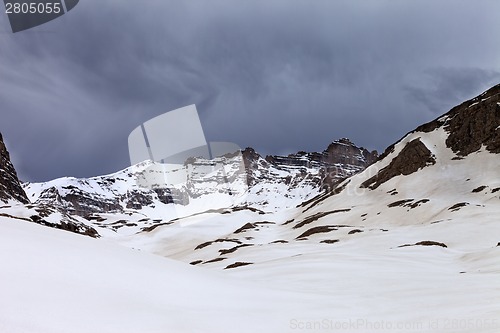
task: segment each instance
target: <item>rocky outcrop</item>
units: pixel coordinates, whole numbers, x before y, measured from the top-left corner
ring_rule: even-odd
[[[228,155],[210,160],[199,158],[188,159],[178,170],[185,169],[190,170],[185,181],[169,187],[164,183],[165,177],[161,165],[151,164],[137,165],[112,175],[83,179],[69,178],[37,185],[33,184],[25,184],[26,191],[35,198],[37,203],[58,207],[63,212],[84,217],[96,213],[109,213],[138,211],[146,207],[161,209],[162,205],[175,204],[186,205],[206,196],[224,197],[223,202],[232,202],[231,197],[239,198],[243,197],[246,201],[239,200],[240,205],[253,206],[267,206],[269,197],[283,196],[285,200],[278,200],[288,207],[295,206],[307,197],[332,188],[340,181],[363,170],[376,159],[377,153],[356,146],[346,138],[331,143],[326,150],[320,153],[311,153],[301,152],[285,156],[269,156],[264,158],[249,147],[238,154]]]
[[[30,203],[18,179],[17,173],[12,164],[10,160],[10,156],[3,141],[2,135],[0,133],[0,202],[6,203],[12,200],[18,201],[22,203]]]
[[[464,157],[479,150],[484,145],[487,150],[492,153],[500,153],[500,84],[498,84],[476,97],[464,102],[457,106],[453,107],[450,111],[434,120],[420,126],[405,135],[405,137],[409,134],[419,132],[429,133],[442,126],[449,134],[446,140],[446,146],[452,149],[459,157]],[[394,151],[395,146],[399,141],[390,146],[379,156],[378,160],[381,160]]]
[[[462,157],[479,150],[484,145],[489,152],[496,153],[500,153],[500,84],[483,94],[465,103],[454,109],[452,113],[448,114],[444,125],[446,130],[450,133],[446,141],[447,146],[453,150],[457,155]]]
[[[455,107],[445,114],[434,120],[418,127],[407,135],[414,133],[428,133],[442,127],[448,134],[445,141],[446,146],[457,155],[454,159],[460,159],[483,148],[492,153],[500,153],[500,84],[491,88],[482,94]],[[417,139],[410,142],[390,164],[376,175],[363,183],[361,187],[376,188],[386,181],[398,175],[406,175],[412,173],[425,166],[436,163],[433,156],[424,144]],[[392,153],[400,140],[390,146],[379,156],[378,160],[382,160]]]
[[[122,211],[122,207],[119,203],[118,198],[113,199],[109,199],[83,191],[75,186],[70,185],[59,189],[54,186],[48,188],[42,191],[36,202],[38,204],[56,207],[62,212],[70,215],[85,216],[95,213],[118,212]]]
[[[267,156],[265,160],[272,165],[282,169],[287,168],[303,168],[304,171],[302,180],[306,178],[310,178],[310,182],[327,192],[335,188],[338,183],[347,178],[363,170],[376,161],[378,157],[377,151],[370,152],[362,147],[358,147],[348,139],[344,138],[333,142],[322,152],[307,152],[301,151],[295,154],[291,154],[287,156]],[[305,173],[306,169],[313,169],[317,171],[313,173],[309,171]]]
[[[350,165],[365,168],[377,160],[378,155],[377,151],[370,152],[362,147],[358,147],[348,139],[344,138],[333,142],[327,147],[327,149],[320,153],[315,152],[309,153],[302,151],[295,154],[291,154],[287,156],[267,156],[265,161],[279,165],[315,167],[342,165]]]
[[[420,126],[413,132],[430,132],[442,126],[449,134],[446,143],[447,147],[451,148],[458,156],[463,157],[477,151],[484,145],[489,152],[496,153],[500,153],[500,84],[491,88],[482,94],[459,105],[453,108],[443,116],[426,124]]]
[[[387,166],[382,169],[374,176],[362,183],[361,187],[373,189],[377,188],[382,184],[395,177],[401,175],[409,175],[428,165],[435,164],[435,158],[422,141],[418,138],[407,143],[398,155]]]

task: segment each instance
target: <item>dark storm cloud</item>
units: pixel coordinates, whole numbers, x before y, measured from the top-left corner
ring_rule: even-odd
[[[82,0],[72,12],[48,24],[30,31],[13,35],[8,33],[6,17],[0,17],[0,78],[0,126],[22,178],[39,181],[67,175],[88,176],[112,172],[128,165],[127,137],[131,130],[146,120],[172,109],[193,103],[197,104],[207,137],[210,141],[233,141],[243,147],[252,146],[262,153],[288,153],[299,150],[322,150],[334,139],[345,136],[370,149],[382,149],[421,123],[433,119],[453,106],[500,81],[500,47],[497,42],[499,4],[495,1],[308,1],[303,0],[245,1],[165,1]]]
[[[478,87],[491,86],[499,83],[500,72],[493,70],[486,70],[478,68],[435,68],[424,72],[428,79],[423,86],[410,86],[406,88],[408,95],[408,101],[419,103],[434,114],[439,114],[470,97],[471,92],[477,91]]]

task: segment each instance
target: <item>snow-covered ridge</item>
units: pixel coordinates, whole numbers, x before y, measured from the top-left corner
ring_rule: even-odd
[[[250,149],[243,151],[241,160],[220,161],[226,168],[214,167],[215,161],[195,159],[178,169],[171,169],[176,175],[168,188],[160,186],[168,178],[163,166],[145,162],[112,175],[83,180],[64,179],[43,185],[26,184],[29,194],[38,199],[36,204],[0,209],[0,253],[6,278],[0,289],[0,329],[42,332],[90,330],[121,332],[144,330],[186,332],[286,332],[326,330],[495,333],[500,330],[500,263],[500,223],[500,150],[498,104],[500,85],[411,132],[387,149],[380,159],[366,168],[357,164],[369,157],[366,152],[341,142],[322,153],[299,153],[284,157],[262,157]],[[89,239],[27,223],[69,218],[93,228],[106,241]],[[83,319],[92,318],[91,324],[74,327]],[[54,312],[62,315],[62,320],[48,320]],[[336,152],[343,160],[334,160],[329,152]],[[239,185],[248,186],[244,193],[238,192]],[[114,246],[113,242],[135,250]],[[328,192],[319,190],[331,184]],[[187,195],[188,203],[184,204],[183,193]],[[66,217],[61,211],[73,212]]]
[[[355,146],[346,138],[332,143],[323,153],[309,153],[303,152],[286,156],[269,156],[265,158],[248,148],[241,154],[220,157],[210,160],[199,158],[188,159],[184,165],[167,165],[146,161],[112,174],[84,179],[66,177],[43,183],[24,183],[23,187],[32,203],[57,207],[70,215],[91,218],[92,214],[121,214],[137,216],[137,220],[147,219],[165,221],[200,213],[212,209],[221,209],[240,206],[272,212],[293,207],[331,187],[341,180],[361,171],[376,158],[376,152],[371,153]]]

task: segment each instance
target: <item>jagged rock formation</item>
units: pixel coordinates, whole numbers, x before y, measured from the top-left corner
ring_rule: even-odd
[[[98,233],[94,228],[83,223],[72,217],[70,212],[60,210],[58,211],[54,208],[55,204],[51,201],[47,206],[42,202],[35,204],[31,204],[23,188],[18,179],[16,171],[11,163],[9,154],[0,133],[0,202],[8,203],[11,205],[3,206],[0,212],[0,216],[8,217],[35,223],[53,228],[60,229],[93,237],[99,237]],[[57,190],[51,188],[43,194],[48,197],[50,192],[55,195],[51,196],[60,204],[63,200],[57,194]]]
[[[210,160],[199,158],[189,158],[180,169],[190,170],[184,182],[166,187],[161,181],[170,178],[170,173],[176,173],[180,170],[172,170],[165,174],[161,166],[150,162],[146,162],[111,175],[86,179],[68,178],[41,184],[24,184],[31,199],[40,204],[57,206],[63,212],[84,217],[95,213],[121,213],[141,210],[145,208],[164,208],[173,203],[181,206],[194,207],[191,203],[195,202],[201,207],[206,207],[220,202],[220,208],[232,205],[273,209],[279,209],[296,206],[305,199],[332,188],[340,181],[362,170],[375,161],[378,152],[369,152],[365,149],[357,147],[347,139],[341,139],[330,144],[326,150],[320,153],[311,153],[301,152],[287,156],[268,156],[264,158],[249,147],[240,154],[229,155]]]
[[[418,127],[413,131],[406,135],[417,132],[429,133],[441,127],[443,127],[449,134],[446,140],[446,146],[451,149],[460,157],[464,157],[472,153],[477,151],[484,145],[487,151],[494,153],[500,153],[500,84],[498,84],[476,97],[466,101],[457,106],[453,107],[450,111],[434,120]],[[395,143],[387,148],[384,153],[380,155],[379,160],[383,159],[394,150]]]
[[[283,183],[296,185],[301,182],[307,182],[325,191],[333,189],[338,182],[363,170],[377,160],[378,155],[377,151],[370,152],[364,148],[355,146],[349,139],[344,138],[333,142],[322,153],[314,152],[307,152],[301,151],[295,154],[291,154],[287,156],[266,156],[264,160],[251,148],[247,148],[243,153],[245,163],[248,175],[248,183],[250,186],[264,180],[271,181],[277,177],[271,173],[271,178],[261,174],[262,167],[265,169],[271,166],[279,170],[290,170],[294,169],[300,171],[292,177],[291,175],[287,175],[281,179]]]
[[[491,88],[480,95],[453,108],[447,113],[441,117],[417,128],[415,131],[430,132],[442,126],[449,134],[446,143],[447,147],[451,148],[459,157],[463,157],[477,151],[484,145],[489,152],[496,153],[500,153],[500,84]]]
[[[267,156],[266,160],[271,163],[282,165],[294,166],[313,167],[344,165],[351,165],[365,168],[372,163],[376,161],[378,155],[376,151],[370,152],[364,148],[355,146],[348,138],[343,138],[333,142],[327,147],[327,149],[320,153],[315,152],[309,153],[302,151],[295,154],[291,154],[287,156]]]
[[[500,153],[500,85],[497,85],[478,97],[464,103],[450,111],[444,118],[444,127],[450,134],[445,142],[458,156],[466,156],[473,152],[477,151],[484,145],[489,152],[496,153]]]
[[[22,203],[28,203],[29,201],[18,179],[17,173],[12,164],[10,160],[10,156],[3,141],[3,138],[0,132],[0,202],[6,203],[12,200],[18,201]]]
[[[374,176],[361,184],[362,187],[367,187],[371,189],[374,189],[394,177],[401,175],[408,175],[413,173],[424,167],[435,163],[435,158],[426,146],[417,138],[407,143],[400,153],[392,160],[388,166],[382,169]]]
[[[483,147],[490,153],[500,153],[500,84],[491,88],[480,95],[458,105],[442,116],[428,123],[421,125],[404,137],[416,133],[430,133],[441,128],[447,133],[445,143],[456,155],[453,159],[458,160],[478,151]],[[361,186],[375,189],[381,184],[398,175],[407,175],[427,166],[435,163],[434,156],[425,145],[418,138],[410,142],[408,142],[401,152],[393,159],[389,165],[378,172],[378,174],[364,182]],[[382,160],[394,152],[395,147],[401,140],[386,149],[378,160]]]

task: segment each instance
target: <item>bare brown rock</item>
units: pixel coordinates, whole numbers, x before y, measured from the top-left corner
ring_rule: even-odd
[[[7,202],[10,200],[16,200],[20,202],[25,204],[30,203],[25,193],[20,184],[16,171],[13,166],[10,159],[10,155],[3,141],[3,138],[0,132],[0,202]]]
[[[400,175],[409,175],[429,165],[435,164],[435,158],[428,148],[423,144],[419,138],[417,138],[407,143],[401,151],[389,164],[389,165],[382,169],[374,176],[362,183],[360,187],[374,189],[380,186],[380,185],[393,178]]]

